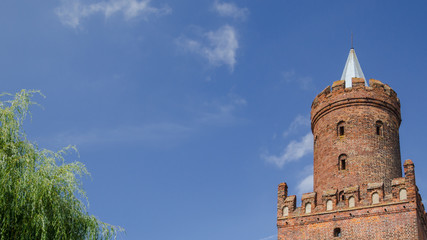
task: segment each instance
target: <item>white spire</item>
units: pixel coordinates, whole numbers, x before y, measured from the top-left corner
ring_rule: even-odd
[[[341,80],[345,80],[345,88],[352,87],[352,78],[361,78],[365,79],[365,85],[368,86],[365,78],[355,52],[353,48],[351,48],[350,51],[349,55],[347,59],[346,63],[342,76],[341,75]]]

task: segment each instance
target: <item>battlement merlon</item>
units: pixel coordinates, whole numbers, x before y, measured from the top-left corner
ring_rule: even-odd
[[[287,197],[287,194],[288,188],[286,183],[280,183],[278,187],[278,206],[284,205],[283,204],[284,202]]]
[[[358,105],[366,105],[386,109],[391,112],[396,116],[398,126],[400,126],[401,121],[400,102],[395,91],[389,86],[378,80],[372,79],[369,80],[370,86],[365,86],[363,78],[352,78],[352,87],[346,89],[344,80],[335,81],[332,86],[328,86],[320,93],[315,98],[311,107],[311,116],[312,130],[319,119],[326,114],[336,109]]]

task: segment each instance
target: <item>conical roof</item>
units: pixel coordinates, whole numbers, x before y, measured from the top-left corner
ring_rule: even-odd
[[[345,67],[342,75],[341,80],[345,80],[345,88],[352,87],[352,78],[361,78],[365,79],[365,85],[368,86],[365,78],[358,60],[354,49],[352,48],[351,47],[349,55],[347,59]]]

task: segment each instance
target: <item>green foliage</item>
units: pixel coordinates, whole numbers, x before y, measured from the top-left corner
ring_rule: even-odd
[[[83,164],[79,162],[65,163],[64,155],[75,147],[68,147],[58,152],[47,150],[39,150],[35,145],[28,141],[22,128],[23,123],[29,112],[29,106],[35,103],[31,101],[33,95],[40,92],[23,90],[13,97],[9,94],[2,94],[9,96],[12,100],[0,102],[0,239],[115,239],[120,228],[107,224],[88,214],[85,202],[87,203],[86,195],[81,186],[81,177],[89,174]]]

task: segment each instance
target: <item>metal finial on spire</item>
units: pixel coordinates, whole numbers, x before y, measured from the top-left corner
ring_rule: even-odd
[[[351,47],[349,55],[347,59],[345,67],[343,73],[341,77],[341,80],[345,80],[345,88],[352,87],[352,78],[361,78],[365,79],[365,86],[368,86],[365,78],[358,60],[354,49],[352,48]]]
[[[354,49],[353,44],[353,32],[351,32],[351,49]]]

